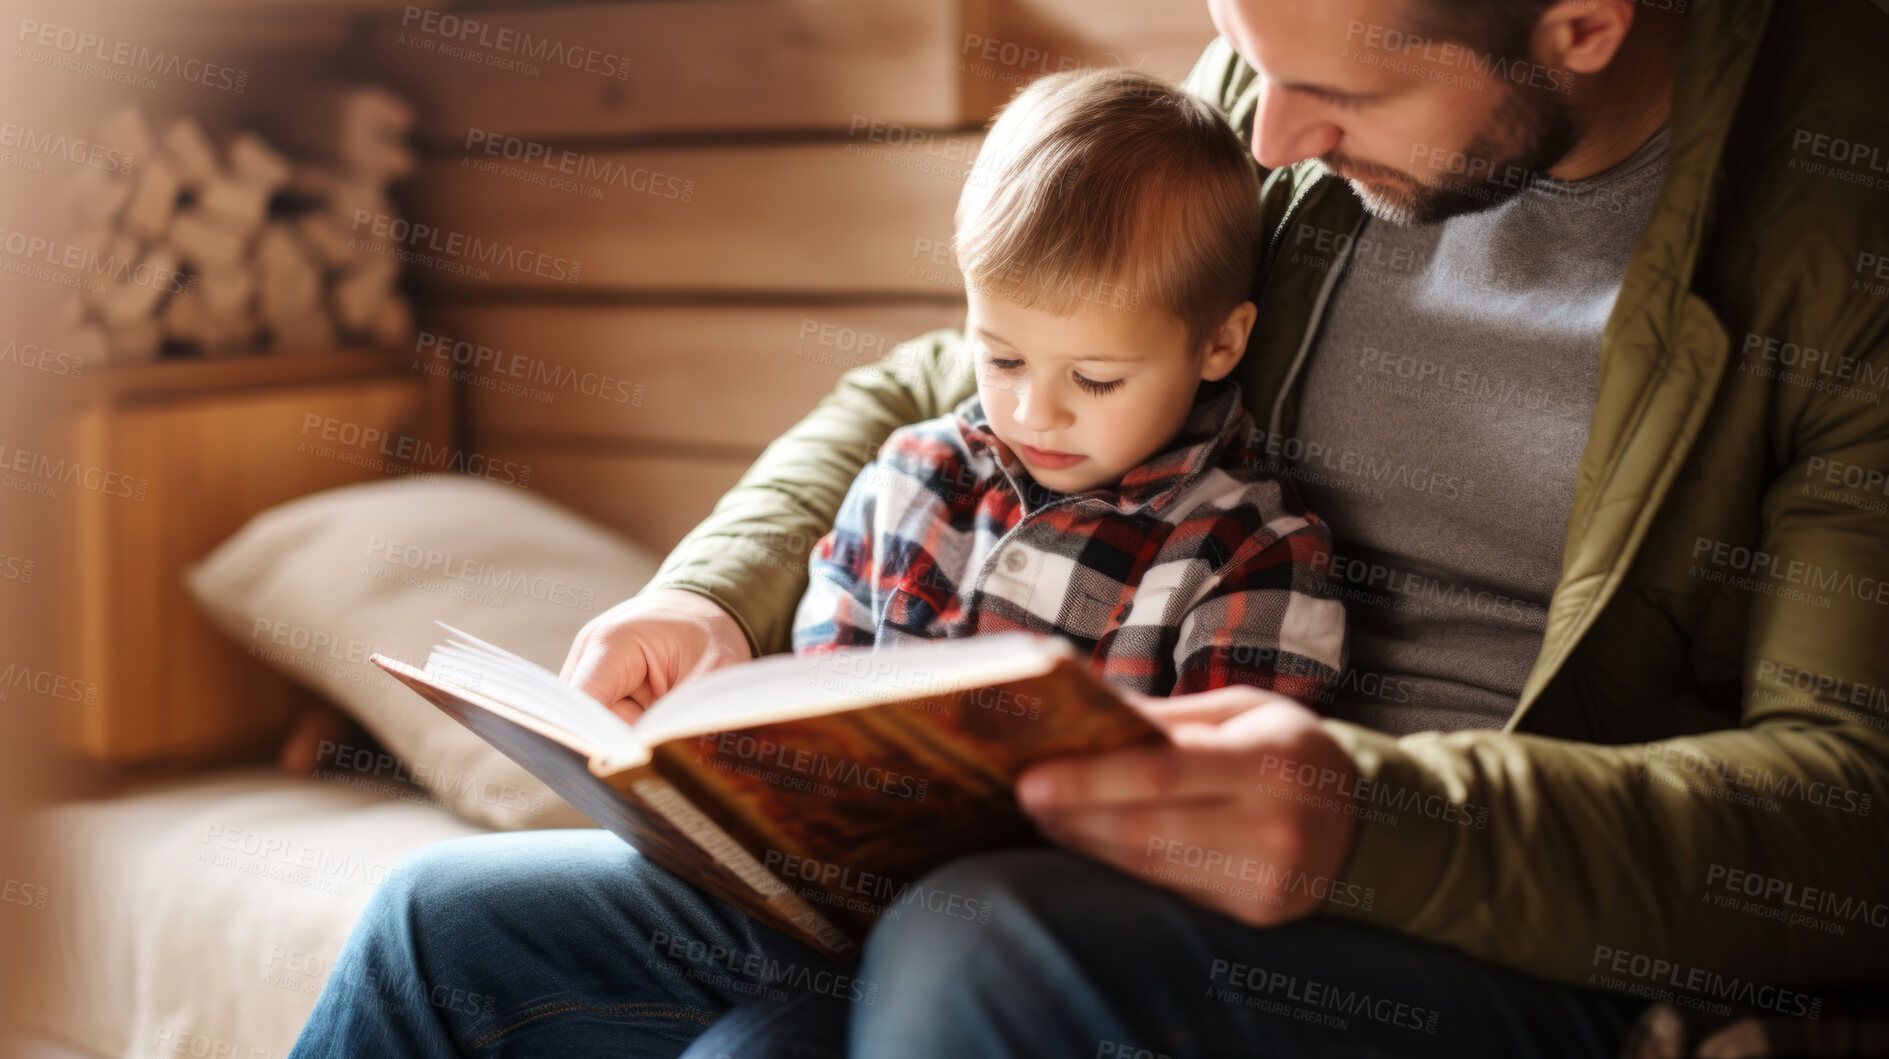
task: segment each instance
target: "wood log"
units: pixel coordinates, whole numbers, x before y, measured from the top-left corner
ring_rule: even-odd
[[[298,167],[291,179],[290,186],[297,193],[322,203],[326,211],[345,233],[354,234],[357,215],[363,213],[371,217],[393,217],[395,210],[382,183],[366,179],[330,165],[306,165]]]
[[[258,302],[263,321],[273,330],[304,322],[310,317],[324,314],[321,306],[322,284],[320,271],[308,259],[299,241],[285,224],[273,223],[266,226],[256,242],[255,265],[259,273]]]
[[[312,87],[297,95],[295,110],[273,115],[267,128],[275,141],[292,150],[335,163],[356,178],[377,184],[400,179],[412,173],[417,159],[406,141],[416,120],[413,106],[401,97],[378,85],[332,85]]]
[[[156,148],[156,143],[150,127],[140,108],[135,105],[128,105],[114,113],[100,128],[99,142],[118,149],[128,159],[134,168],[148,159]]]
[[[263,226],[254,243],[253,263],[265,278],[273,271],[314,270],[306,251],[290,226],[286,222],[275,221]]]
[[[74,236],[74,244],[98,255],[99,269],[113,276],[136,266],[141,250],[141,242],[129,233],[107,229],[102,229]],[[111,295],[116,292],[117,284],[115,280],[104,283],[98,290],[90,286],[81,288],[81,296],[90,311],[102,316]]]
[[[136,185],[120,218],[120,223],[125,230],[146,239],[155,239],[164,236],[169,229],[176,213],[181,182],[176,166],[163,155],[149,157],[143,162],[135,178]]]
[[[244,177],[219,174],[210,178],[200,188],[194,208],[207,220],[236,233],[247,235],[255,231],[267,218],[271,198],[275,189],[263,182]]]
[[[391,350],[410,350],[414,343],[414,318],[412,309],[406,298],[397,295],[382,302],[368,328],[368,337],[376,348]]]
[[[138,240],[107,223],[88,227],[75,227],[66,238],[68,244],[84,254],[88,269],[94,268],[107,271],[111,268],[110,255],[114,247],[123,246],[129,255],[135,255],[139,248]],[[100,304],[101,293],[92,289],[94,285],[88,284],[75,288],[67,288],[62,297],[79,303],[81,315],[91,312]]]
[[[222,165],[216,148],[198,121],[186,115],[171,123],[163,137],[164,154],[175,164],[177,177],[187,187],[197,187],[221,171]]]
[[[303,215],[295,221],[297,231],[315,259],[330,268],[343,268],[360,264],[364,258],[372,259],[372,255],[365,255],[352,241],[346,224],[327,211]]]
[[[219,325],[231,325],[251,320],[253,314],[252,303],[256,285],[253,271],[245,266],[198,272],[197,298],[202,304],[206,316]]]
[[[178,270],[180,263],[177,252],[168,246],[157,246],[146,254],[135,271],[147,277],[145,282],[120,282],[111,286],[105,295],[101,315],[107,326],[115,330],[129,327],[143,321],[153,320],[159,304],[170,289],[169,277]],[[134,270],[127,270],[126,276],[132,275]]]
[[[293,168],[284,156],[253,132],[242,132],[229,141],[226,150],[232,172],[246,180],[263,186],[273,191],[287,185]]]
[[[61,211],[75,229],[88,229],[116,223],[140,180],[139,176],[111,172],[95,167],[83,167],[60,186],[59,196]]]
[[[243,260],[251,239],[247,233],[236,231],[217,223],[196,209],[178,214],[172,223],[169,235],[170,242],[199,270],[206,271],[235,267]]]
[[[206,345],[211,329],[203,307],[197,298],[174,295],[166,299],[159,314],[162,332],[165,337],[201,347]]]
[[[338,277],[334,285],[331,300],[336,320],[345,331],[360,334],[371,329],[383,303],[396,297],[395,286],[400,270],[400,262],[385,257],[368,259],[360,267]]]

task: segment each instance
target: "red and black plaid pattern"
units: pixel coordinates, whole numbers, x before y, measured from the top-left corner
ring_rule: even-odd
[[[1232,684],[1256,684],[1313,705],[1344,665],[1345,621],[1327,527],[1306,509],[1290,483],[1266,471],[1254,423],[1242,404],[1237,382],[1205,383],[1182,430],[1163,452],[1124,475],[1118,485],[1068,494],[1046,489],[991,431],[978,396],[970,396],[948,415],[896,429],[847,493],[832,531],[817,543],[810,562],[810,585],[795,614],[794,652],[1024,630],[1064,636],[1090,655],[1092,671],[1115,687],[1157,695],[1184,694]]]

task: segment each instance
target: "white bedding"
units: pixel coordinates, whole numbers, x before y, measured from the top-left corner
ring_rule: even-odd
[[[39,973],[28,986],[45,992],[25,1006],[40,1031],[103,1056],[205,1055],[244,1059],[276,1059],[287,1054],[359,912],[392,867],[414,848],[481,830],[436,807],[257,768],[207,774],[145,787],[109,800],[72,803],[41,811],[32,822],[37,849],[27,870],[47,892]]]

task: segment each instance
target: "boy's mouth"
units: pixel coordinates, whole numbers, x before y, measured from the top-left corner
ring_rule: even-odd
[[[1040,449],[1023,443],[1019,448],[1026,460],[1031,464],[1050,469],[1062,469],[1073,465],[1084,458],[1080,454],[1066,453]]]

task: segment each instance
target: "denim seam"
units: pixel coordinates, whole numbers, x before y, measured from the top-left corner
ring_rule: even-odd
[[[567,1004],[531,1013],[505,1026],[481,1036],[461,1042],[461,1050],[470,1052],[488,1047],[519,1029],[547,1017],[577,1012],[587,1012],[605,1016],[629,1014],[694,1021],[706,1028],[714,1021],[714,1015],[693,1009],[655,1008],[651,1005],[638,1003],[627,1003],[600,1007],[586,1004]]]

